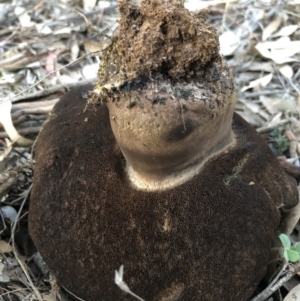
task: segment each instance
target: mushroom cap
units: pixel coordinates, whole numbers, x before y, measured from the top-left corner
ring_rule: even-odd
[[[234,115],[233,130],[236,140],[235,146],[221,153],[208,161],[197,175],[180,185],[170,189],[149,192],[133,188],[124,167],[124,158],[111,130],[108,108],[99,104],[92,110],[85,110],[86,103],[83,96],[92,88],[88,86],[69,91],[55,107],[53,114],[41,133],[36,145],[36,156],[35,179],[30,201],[29,222],[30,233],[38,249],[51,270],[68,290],[86,301],[103,300],[114,300],[131,301],[132,297],[120,290],[114,282],[114,271],[124,264],[124,280],[132,291],[148,301],[200,300],[205,301],[219,300],[248,301],[263,275],[269,259],[272,241],[277,234],[281,216],[280,210],[283,206],[293,208],[298,202],[296,182],[284,173],[268,147],[255,131],[239,115]]]

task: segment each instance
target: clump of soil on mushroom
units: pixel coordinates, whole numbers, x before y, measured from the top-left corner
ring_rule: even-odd
[[[127,0],[123,0],[119,2],[119,8],[121,16],[118,30],[107,47],[103,51],[102,63],[98,74],[99,78],[97,89],[101,92],[106,89],[110,90],[114,87],[119,87],[127,81],[131,81],[139,77],[148,78],[154,76],[157,72],[164,77],[169,79],[173,82],[182,79],[189,79],[196,76],[208,63],[216,60],[220,60],[218,39],[215,28],[211,25],[205,23],[206,17],[206,11],[203,10],[196,14],[189,12],[180,1],[150,0],[144,0],[140,7]]]

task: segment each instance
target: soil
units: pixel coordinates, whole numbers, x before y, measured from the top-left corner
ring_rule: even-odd
[[[97,88],[103,96],[101,100],[105,100],[105,91],[120,87],[126,82],[139,78],[140,82],[153,76],[157,78],[159,73],[163,78],[173,81],[187,80],[198,75],[209,62],[220,60],[218,36],[215,27],[206,23],[207,10],[203,10],[195,14],[185,9],[181,1],[148,0],[142,2],[141,6],[136,5],[129,0],[119,1],[119,9],[121,17],[119,23],[119,28],[103,52],[102,61],[99,71]],[[100,100],[94,97],[91,102]]]

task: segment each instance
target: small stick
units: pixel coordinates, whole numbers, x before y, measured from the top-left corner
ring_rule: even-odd
[[[43,301],[43,299],[36,287],[35,287],[27,270],[25,266],[20,258],[16,248],[15,241],[15,235],[16,227],[20,217],[21,213],[26,202],[28,198],[31,191],[32,187],[33,184],[31,184],[24,198],[17,215],[16,220],[13,225],[12,230],[11,238],[12,242],[13,250],[14,255],[22,269],[36,297],[39,301]]]
[[[296,274],[300,271],[300,262],[298,262],[293,266],[294,265],[289,265],[289,263],[287,262],[272,282],[265,290],[255,297],[250,300],[251,301],[261,301],[265,300],[270,296],[284,284]],[[280,277],[283,273],[285,269],[288,265],[292,270],[287,272],[286,275],[279,279]]]

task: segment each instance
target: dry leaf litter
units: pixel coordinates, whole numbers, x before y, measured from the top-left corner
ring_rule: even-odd
[[[66,0],[54,1],[17,0],[0,2],[0,185],[0,236],[0,300],[42,300],[46,301],[69,300],[70,293],[60,287],[45,265],[28,236],[27,223],[27,215],[29,199],[33,178],[32,145],[53,107],[61,95],[73,87],[96,82],[98,67],[101,60],[101,50],[117,26],[117,1],[78,0],[70,1]],[[220,50],[228,62],[235,80],[237,95],[236,111],[255,127],[260,134],[264,136],[270,147],[286,168],[300,180],[300,119],[300,0],[283,1],[261,0],[218,0],[208,1],[188,0],[184,3],[189,10],[196,10],[206,8],[210,11],[208,21],[217,27],[220,37]],[[283,285],[281,289],[282,297],[278,293],[267,300],[281,300],[290,290],[300,301],[300,289],[294,289],[300,282],[297,275]],[[300,225],[295,228],[293,239],[300,241]],[[284,300],[295,300],[288,296]]]

